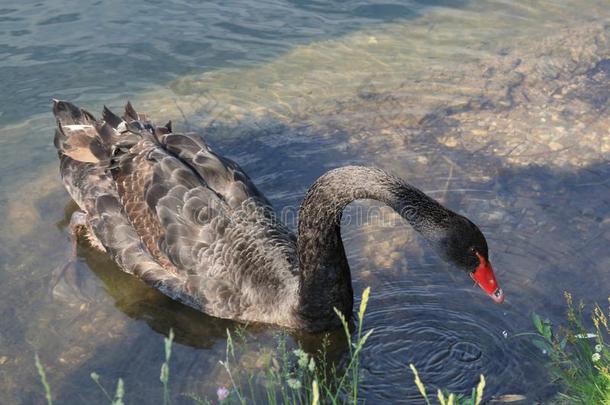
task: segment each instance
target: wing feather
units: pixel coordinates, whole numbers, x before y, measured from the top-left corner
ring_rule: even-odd
[[[263,205],[271,205],[239,165],[231,160],[214,153],[197,134],[177,134],[169,133],[160,137],[160,141],[167,151],[177,156],[203,178],[208,186],[222,196],[231,208],[236,209],[245,201],[250,198],[256,199]]]
[[[89,114],[71,105],[62,105],[57,111],[59,128],[56,143],[62,157],[62,175],[67,188],[81,207],[86,210],[91,227],[102,244],[124,270],[141,278],[170,296],[203,311],[220,317],[288,324],[286,308],[290,307],[298,285],[295,238],[284,226],[275,221],[272,208],[247,175],[236,163],[213,152],[199,136],[192,134],[173,134],[170,122],[164,127],[155,127],[146,115],[138,113],[129,102],[121,119],[105,107],[102,122],[98,122]],[[88,150],[92,156],[105,155],[105,160],[81,156],[81,161],[71,157],[67,150],[79,148]],[[81,125],[87,128],[72,127],[69,134],[61,127],[64,121],[70,125]],[[78,130],[84,130],[86,135],[77,135]]]

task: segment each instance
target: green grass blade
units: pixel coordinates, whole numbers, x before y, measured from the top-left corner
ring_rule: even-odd
[[[124,384],[123,380],[119,377],[117,384],[114,400],[112,401],[112,405],[124,405],[124,399],[123,401],[124,395]]]
[[[45,396],[48,405],[53,405],[51,390],[49,383],[48,383],[45,371],[40,361],[38,354],[36,352],[35,356],[35,360],[36,368],[37,368],[40,379],[45,391]]]

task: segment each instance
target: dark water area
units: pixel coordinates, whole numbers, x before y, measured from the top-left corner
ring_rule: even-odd
[[[526,403],[548,402],[558,390],[546,374],[545,355],[520,333],[533,331],[531,315],[534,311],[559,324],[565,323],[564,290],[589,303],[605,303],[610,292],[610,138],[609,97],[610,13],[605,2],[478,2],[226,2],[218,3],[137,1],[127,8],[114,2],[79,3],[65,2],[0,5],[0,76],[5,92],[0,104],[0,224],[0,389],[5,403],[45,403],[33,360],[36,351],[45,365],[57,403],[97,403],[104,398],[89,376],[95,370],[109,388],[121,377],[125,382],[127,403],[152,403],[162,397],[158,371],[163,360],[163,339],[171,327],[177,335],[171,366],[171,387],[177,404],[193,403],[180,392],[215,398],[216,388],[229,383],[218,361],[224,359],[227,329],[235,333],[243,325],[205,315],[177,303],[122,272],[109,258],[81,242],[78,251],[78,287],[52,279],[53,270],[62,265],[70,245],[67,227],[75,205],[62,188],[57,171],[49,98],[67,98],[97,113],[105,103],[116,109],[128,98],[159,123],[172,118],[177,128],[200,131],[217,151],[239,162],[279,212],[295,212],[312,181],[329,169],[350,164],[374,165],[395,173],[479,225],[487,237],[494,269],[508,299],[501,307],[492,302],[465,275],[438,259],[399,216],[371,201],[351,204],[341,226],[357,298],[368,285],[372,291],[364,329],[376,329],[362,355],[362,397],[369,403],[420,403],[408,364],[414,362],[428,388],[468,393],[483,373],[487,380],[486,399],[505,394],[526,395]],[[280,328],[258,325],[244,328],[250,343],[236,366],[257,371],[258,359],[274,352]],[[288,345],[317,349],[323,337],[287,332]],[[333,359],[340,365],[347,355],[344,340],[336,333],[331,336]],[[361,222],[361,211],[381,215]]]

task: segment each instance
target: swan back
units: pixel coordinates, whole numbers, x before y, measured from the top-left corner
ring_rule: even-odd
[[[91,230],[104,247],[124,270],[137,276],[174,298],[214,316],[249,321],[258,321],[295,326],[292,311],[295,305],[298,287],[298,271],[295,238],[277,219],[269,203],[237,164],[214,153],[200,137],[194,134],[174,134],[170,124],[157,128],[144,114],[138,114],[129,103],[122,118],[105,109],[102,120],[98,121],[90,114],[68,103],[56,101],[54,109],[59,124],[55,143],[60,153],[62,178],[69,192],[87,215]]]

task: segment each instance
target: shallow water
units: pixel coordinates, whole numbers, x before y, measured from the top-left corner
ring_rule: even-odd
[[[543,354],[517,333],[531,331],[530,312],[536,311],[559,323],[564,320],[563,290],[589,302],[606,300],[610,289],[610,164],[610,98],[610,7],[604,1],[520,2],[494,1],[330,2],[132,2],[128,9],[118,3],[59,1],[52,4],[27,1],[0,7],[0,78],[4,92],[0,104],[0,225],[0,390],[6,403],[43,403],[33,360],[36,351],[46,366],[58,403],[82,403],[102,398],[88,375],[96,370],[107,384],[124,377],[129,404],[159,398],[158,370],[162,360],[162,337],[173,327],[178,341],[172,360],[173,392],[213,395],[217,386],[228,383],[217,362],[224,356],[226,330],[239,325],[203,315],[171,301],[123,273],[107,258],[83,244],[79,249],[79,291],[59,287],[51,294],[53,268],[62,265],[69,242],[66,227],[74,206],[58,181],[49,98],[67,98],[97,113],[104,103],[117,109],[128,98],[158,121],[173,119],[178,127],[203,131],[213,147],[240,162],[278,210],[297,206],[308,187],[324,170],[348,164],[377,165],[400,175],[479,224],[488,238],[493,264],[508,297],[503,307],[493,304],[460,273],[439,261],[404,223],[383,208],[384,221],[344,221],[343,234],[358,296],[367,285],[373,287],[366,327],[376,329],[363,356],[363,397],[369,402],[416,403],[417,392],[407,365],[413,361],[428,385],[466,393],[484,373],[488,381],[486,395],[524,394],[528,403],[549,401],[557,389],[546,377]],[[243,367],[256,367],[256,359],[275,347],[276,328],[250,327],[246,333],[256,342],[242,360]],[[315,348],[319,337],[293,336],[289,338]],[[340,360],[345,348],[337,340],[335,353]],[[379,207],[358,202],[351,210]]]

